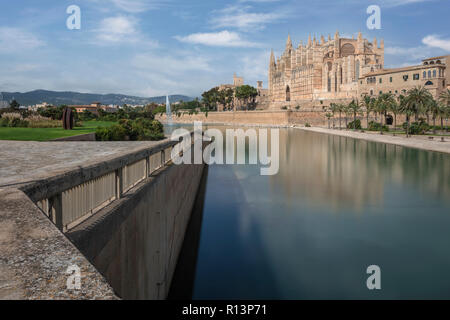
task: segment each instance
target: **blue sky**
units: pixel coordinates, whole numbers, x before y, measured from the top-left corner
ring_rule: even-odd
[[[296,47],[300,40],[306,41],[310,33],[319,37],[333,35],[338,28],[341,35],[350,37],[359,31],[371,40],[375,37],[385,39],[385,67],[394,67],[419,63],[422,58],[450,53],[450,0],[301,0],[241,0],[225,1],[203,0],[24,0],[7,1],[3,0],[0,9],[0,91],[27,91],[36,89],[65,90],[98,93],[119,93],[142,96],[151,96],[167,94],[184,94],[197,97],[205,90],[222,83],[230,83],[234,72],[244,77],[246,83],[256,85],[257,80],[267,81],[267,67],[271,48],[280,56],[284,47],[289,32]],[[381,30],[367,30],[367,7],[374,4],[381,6],[382,26]],[[78,5],[81,9],[81,30],[68,30],[66,8],[71,5]]]

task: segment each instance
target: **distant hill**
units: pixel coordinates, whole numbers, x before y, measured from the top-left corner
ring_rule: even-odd
[[[54,105],[85,105],[94,102],[100,102],[106,105],[112,104],[117,105],[129,104],[134,105],[144,105],[152,102],[159,103],[165,103],[166,99],[166,96],[150,97],[147,98],[143,97],[131,96],[119,94],[96,94],[72,92],[61,92],[42,90],[37,90],[23,93],[17,92],[2,92],[3,96],[3,100],[10,101],[14,99],[22,105],[27,106],[45,102]],[[173,95],[169,96],[171,102],[181,101],[179,100],[188,101],[194,100],[193,98],[182,95]]]

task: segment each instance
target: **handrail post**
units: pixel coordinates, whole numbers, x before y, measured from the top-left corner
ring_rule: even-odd
[[[63,229],[62,204],[62,193],[59,193],[48,200],[49,206],[49,214],[54,224],[61,230]]]
[[[162,168],[165,164],[165,150],[162,150],[161,153],[161,166]]]
[[[145,178],[148,178],[150,175],[150,156],[147,156],[146,159],[145,175]]]
[[[120,168],[116,170],[116,186],[115,184],[116,190],[116,199],[120,199],[122,195],[123,191],[123,168]]]

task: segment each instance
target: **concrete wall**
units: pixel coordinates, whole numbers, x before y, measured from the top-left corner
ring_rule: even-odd
[[[226,112],[209,112],[207,117],[205,113],[191,114],[193,115],[183,114],[179,117],[173,114],[173,121],[177,123],[191,123],[195,121],[201,121],[205,123],[241,124],[246,125],[272,125],[276,126],[301,125],[305,125],[305,123],[309,123],[313,125],[318,125],[325,126],[327,122],[325,115],[325,112],[318,108],[314,110],[302,110],[264,111],[238,111],[234,112],[230,111]],[[166,115],[158,115],[157,119],[161,121],[167,121]]]
[[[0,189],[0,300],[7,299],[28,299],[32,300],[43,299],[117,299],[113,290],[104,278],[80,252],[50,221],[22,191],[12,188]],[[67,281],[70,275],[66,272],[68,267],[73,265],[79,266],[81,274],[81,290],[67,289]]]
[[[68,237],[73,241],[80,250],[105,277],[114,289],[118,296],[125,299],[163,299],[167,297],[173,275],[203,171],[204,165],[169,165],[161,169],[129,191],[122,199],[116,201],[67,233]]]

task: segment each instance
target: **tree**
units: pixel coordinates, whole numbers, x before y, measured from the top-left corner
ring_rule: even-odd
[[[402,108],[401,107],[402,103],[401,103],[400,99],[403,99],[403,96],[400,96],[398,102],[394,100],[392,102],[389,106],[389,111],[391,111],[394,115],[394,136],[397,122],[397,115],[401,113]]]
[[[366,120],[367,128],[369,125],[369,119],[370,113],[374,111],[375,109],[374,104],[375,106],[375,99],[367,95],[364,95],[363,100],[362,102],[366,110]]]
[[[18,110],[20,106],[20,105],[15,99],[10,103],[10,107],[15,110]]]
[[[441,93],[439,97],[439,100],[444,106],[449,107],[450,107],[450,89],[447,89]]]
[[[333,116],[333,114],[329,112],[328,111],[325,115],[328,121],[328,129],[330,129],[330,120]]]
[[[258,93],[257,89],[251,86],[247,85],[243,85],[243,86],[236,87],[235,92],[235,94],[236,98],[243,101],[245,105],[247,110],[249,109],[249,103],[253,108],[255,100],[255,99],[258,94]]]
[[[220,88],[216,87],[207,91],[202,94],[203,102],[207,110],[217,110],[217,105],[220,101],[220,96],[219,89]]]
[[[352,102],[348,105],[348,109],[353,115],[353,128],[356,132],[356,117],[357,115],[360,111],[361,110],[361,106],[358,100],[352,100]]]
[[[380,114],[380,125],[381,123],[380,130],[380,134],[383,134],[383,120],[386,116],[386,112],[393,103],[395,103],[395,100],[392,94],[388,93],[384,93],[379,95],[375,103],[377,112],[381,113]]]
[[[418,120],[418,115],[425,112],[426,109],[432,96],[426,88],[422,86],[419,86],[410,90],[409,89],[406,99],[406,103],[408,107],[409,112],[411,112],[415,115],[415,119]]]
[[[431,96],[431,94],[423,87],[419,86],[408,91],[407,95],[404,99],[403,104],[401,107],[402,112],[405,113],[407,122],[406,131],[406,136],[408,139],[409,135],[410,119],[412,115],[418,116],[419,113],[423,110],[425,106],[428,102]]]
[[[435,99],[431,98],[428,103],[427,107],[427,111],[432,112],[431,113],[433,121],[433,133],[436,134],[436,118],[438,117],[439,113],[439,105],[437,101]],[[427,113],[427,119],[428,117],[428,112]]]
[[[330,111],[332,112],[333,118],[333,128],[335,128],[335,117],[334,119],[335,114],[339,112],[338,107],[339,106],[335,103],[331,103],[330,106]]]
[[[345,110],[345,105],[341,104],[336,104],[336,110],[339,114],[339,130],[343,129],[341,127],[341,120],[342,112],[346,111]]]
[[[224,103],[224,107],[229,109],[233,109],[234,111],[234,91],[232,88],[228,88],[224,90],[223,89],[223,93],[224,99],[223,97]]]

